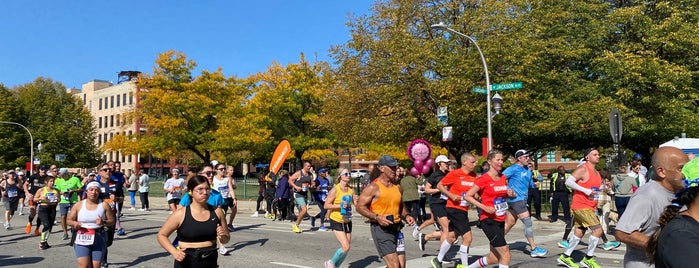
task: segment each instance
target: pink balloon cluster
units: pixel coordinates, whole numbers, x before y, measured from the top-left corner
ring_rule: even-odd
[[[431,148],[430,144],[426,141],[421,139],[417,139],[412,141],[408,147],[407,154],[408,152],[409,159],[413,161],[413,166],[410,170],[411,175],[416,176],[428,173],[434,163],[434,160],[430,158],[431,154]]]
[[[417,159],[413,161],[413,166],[410,170],[410,172],[413,176],[417,176],[428,173],[433,165],[435,161],[431,158],[427,158],[426,160],[417,160]]]

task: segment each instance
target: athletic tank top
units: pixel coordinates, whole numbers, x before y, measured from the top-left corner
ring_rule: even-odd
[[[577,190],[573,191],[573,196],[572,200],[571,209],[582,209],[586,208],[591,209],[595,209],[597,205],[597,199],[599,196],[599,188],[601,184],[601,177],[599,173],[594,168],[590,168],[588,164],[582,165],[587,169],[588,175],[588,180],[582,184],[579,180],[577,183],[582,187],[593,190],[594,194],[589,196],[582,192]]]
[[[348,185],[348,189],[346,192],[342,192],[340,184],[335,186],[336,190],[336,195],[334,201],[333,199],[333,204],[343,204],[343,199],[349,202],[350,212],[351,214],[351,207],[353,203],[354,190]],[[330,219],[336,222],[344,223],[349,222],[349,220],[345,220],[341,212],[343,210],[338,208],[339,209],[332,209],[330,216]]]
[[[177,235],[180,242],[203,242],[216,240],[217,236],[216,230],[217,226],[220,222],[212,206],[206,205],[210,213],[209,219],[203,222],[197,221],[191,214],[191,207],[187,205],[184,219],[177,231]]]
[[[98,207],[94,210],[89,210],[86,208],[86,204],[84,204],[88,201],[83,201],[82,206],[78,213],[77,217],[77,221],[81,223],[96,223],[97,218],[101,218],[106,220],[105,213],[101,200],[99,200],[97,206]]]
[[[392,185],[388,187],[378,180],[374,182],[379,188],[379,197],[372,202],[370,208],[371,211],[379,215],[393,215],[394,219],[394,223],[399,223],[401,220],[399,211],[402,200],[401,194],[398,186]]]
[[[231,198],[230,190],[228,186],[228,182],[229,178],[225,177],[222,179],[220,179],[216,177],[214,177],[212,181],[213,181],[213,187],[211,188],[215,189],[221,193],[222,198],[227,199],[227,198]]]
[[[58,193],[55,189],[49,190],[46,189],[46,187],[43,188],[44,198],[44,199],[40,201],[49,205],[56,205],[59,201],[59,197]]]

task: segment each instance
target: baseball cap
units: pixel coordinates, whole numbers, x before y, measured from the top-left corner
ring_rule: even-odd
[[[68,169],[66,168],[60,168],[58,173],[61,174],[66,174],[68,173]]]
[[[446,163],[450,162],[450,161],[447,156],[443,155],[439,155],[435,160],[435,163],[448,162]]]
[[[49,167],[45,165],[41,165],[39,168],[39,170],[47,171],[49,168]]]
[[[515,158],[518,158],[522,156],[527,154],[527,150],[521,149],[517,151],[516,151],[514,155]]]
[[[392,166],[390,167],[396,166],[398,165],[398,161],[393,158],[392,156],[388,155],[383,155],[379,158],[378,165],[381,166]]]
[[[22,171],[18,171],[17,174],[19,176],[24,176],[24,173]]]
[[[328,171],[328,169],[324,168],[322,168],[318,170],[318,173],[324,173]]]
[[[91,172],[87,175],[90,176],[95,176],[97,175],[93,172]]]
[[[641,155],[643,154],[637,153],[633,155],[633,160],[642,160],[643,156]]]

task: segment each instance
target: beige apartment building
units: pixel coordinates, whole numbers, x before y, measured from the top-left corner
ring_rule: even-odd
[[[126,80],[117,84],[113,84],[109,81],[97,80],[93,80],[82,85],[82,91],[73,93],[79,97],[85,106],[90,112],[93,117],[93,122],[96,129],[96,138],[94,142],[102,151],[102,159],[105,161],[113,160],[122,162],[122,170],[126,175],[130,169],[136,171],[140,168],[138,163],[139,159],[139,155],[125,155],[117,151],[103,150],[102,145],[109,141],[117,134],[128,135],[134,134],[138,129],[136,122],[128,122],[124,115],[135,107],[137,103],[137,94],[138,90],[133,80]]]

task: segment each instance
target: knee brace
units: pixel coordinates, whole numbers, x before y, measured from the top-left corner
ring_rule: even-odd
[[[532,217],[528,217],[521,219],[521,220],[525,226],[524,231],[525,237],[528,238],[532,238],[533,236],[533,224],[531,218]]]

